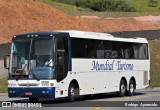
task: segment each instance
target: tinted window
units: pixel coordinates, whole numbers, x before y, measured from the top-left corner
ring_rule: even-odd
[[[102,59],[100,58],[104,58],[104,50],[103,41],[99,40],[97,40],[97,44],[96,48],[97,46],[96,51],[97,58]]]
[[[72,55],[73,58],[85,58],[85,48],[84,39],[82,39],[72,38],[71,41]]]
[[[67,56],[68,54],[68,41],[67,36],[65,37],[59,37],[57,40],[57,49],[60,50],[65,50],[64,54],[65,53]]]
[[[135,58],[133,46],[135,45],[133,43],[123,42],[122,43],[121,47],[122,45],[121,49],[122,55],[123,57],[121,58],[126,59],[134,59]]]
[[[102,58],[109,59],[148,59],[148,46],[147,44],[137,43],[128,42],[110,41],[98,40],[90,39],[74,38],[73,37],[71,41],[72,53],[72,57],[75,58],[93,58],[104,59]]]
[[[96,47],[97,45],[96,40],[89,39],[85,39],[85,46],[86,58],[96,58],[97,57],[96,52]]]
[[[134,44],[133,49],[134,47],[134,52],[136,60],[137,59],[148,59],[148,45],[146,44]]]
[[[85,54],[86,58],[100,58],[98,59],[103,58],[104,58],[104,52],[103,45],[103,41],[90,39],[85,39],[85,50],[86,56]]]
[[[112,42],[110,41],[104,41],[104,58],[108,59],[112,57]]]
[[[68,41],[67,36],[61,37],[63,36],[58,36],[57,39],[57,56],[56,54],[57,62],[56,61],[57,68],[56,66],[57,70],[57,80],[58,82],[62,80],[67,76],[68,70],[68,66],[69,62],[68,57]],[[62,51],[63,50],[65,51]]]
[[[110,58],[114,59],[118,59],[123,58],[122,51],[122,43],[121,42],[117,42],[113,41],[112,44],[112,57]]]

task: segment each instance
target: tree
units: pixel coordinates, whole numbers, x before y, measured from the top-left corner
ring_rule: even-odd
[[[149,0],[148,2],[148,6],[152,7],[156,7],[157,3],[158,4],[157,0]]]

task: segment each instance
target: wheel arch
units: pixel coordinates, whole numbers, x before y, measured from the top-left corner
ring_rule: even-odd
[[[127,79],[123,76],[120,81],[121,82],[123,79],[125,82],[127,87]],[[119,84],[120,84],[121,83],[119,83]]]
[[[68,88],[69,90],[69,87],[72,83],[75,84],[75,85],[78,89],[79,90],[79,94],[80,94],[79,85],[78,81],[75,79],[74,79],[70,81]]]

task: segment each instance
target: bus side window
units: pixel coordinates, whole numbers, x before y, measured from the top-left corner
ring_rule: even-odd
[[[104,41],[104,58],[107,59],[111,59],[112,57],[112,42],[110,41]]]
[[[113,46],[112,51],[112,58],[115,59],[119,59],[123,58],[122,51],[121,52],[122,43],[117,41],[116,41],[112,43],[112,48]]]
[[[96,58],[96,45],[97,47],[96,42],[95,40],[91,40],[85,39],[85,55],[86,53],[85,57],[88,58]]]
[[[103,41],[97,41],[97,42],[96,55],[98,59],[103,59],[104,57],[104,50]]]
[[[137,59],[148,59],[148,48],[147,44],[142,44],[138,43],[140,44],[136,43],[135,42],[133,49],[134,47],[134,52],[136,60]]]
[[[72,38],[71,39],[71,46],[72,50],[71,48],[72,56],[74,58],[85,58],[85,48],[88,48],[88,46],[84,44],[84,39],[80,38],[82,39]]]

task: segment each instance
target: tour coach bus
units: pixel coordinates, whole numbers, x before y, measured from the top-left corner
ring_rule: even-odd
[[[79,31],[52,31],[48,32],[37,32],[21,34],[13,36],[11,50],[11,54],[4,57],[4,64],[5,68],[9,70],[8,87],[8,93],[9,97],[28,97],[30,101],[35,102],[39,100],[39,98],[52,98],[67,97],[69,101],[74,101],[76,96],[83,95],[88,95],[93,94],[113,92],[117,92],[121,97],[127,95],[132,96],[136,89],[142,89],[148,87],[150,82],[150,61],[148,41],[144,38],[118,38],[106,33],[87,32]]]

